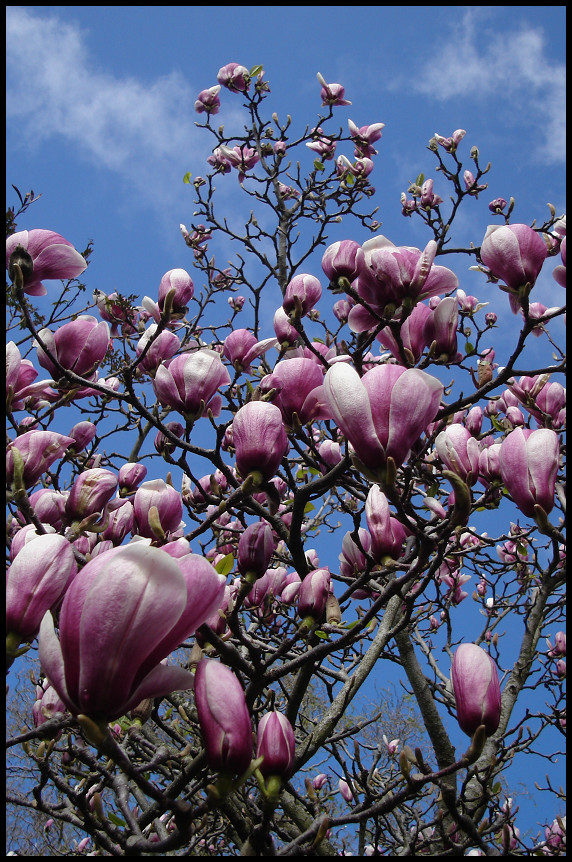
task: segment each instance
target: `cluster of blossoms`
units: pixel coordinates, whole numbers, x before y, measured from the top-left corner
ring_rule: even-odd
[[[414,612],[432,637],[449,627],[451,614],[468,596],[463,560],[491,545],[468,525],[477,509],[498,508],[504,497],[556,547],[563,539],[552,512],[564,493],[559,483],[566,389],[546,371],[514,378],[496,365],[492,346],[463,351],[461,339],[486,304],[465,293],[452,269],[438,264],[439,242],[432,238],[423,249],[395,244],[380,233],[362,243],[347,238],[328,245],[320,258],[323,276],[295,271],[282,286],[282,299],[273,316],[273,337],[260,338],[257,329],[233,326],[247,299],[229,294],[241,283],[238,269],[217,270],[209,247],[214,231],[202,223],[180,231],[214,293],[222,293],[232,309],[232,323],[200,329],[189,310],[207,306],[186,269],[170,269],[161,279],[156,293],[134,306],[116,293],[94,295],[94,314],[80,313],[57,327],[39,327],[25,357],[13,340],[7,346],[6,404],[11,417],[23,411],[7,444],[7,481],[15,515],[10,524],[10,563],[7,574],[7,663],[36,641],[42,673],[32,716],[37,728],[64,711],[80,722],[89,740],[103,746],[112,731],[121,738],[123,717],[149,712],[151,700],[181,692],[193,700],[209,767],[220,775],[208,802],[255,774],[266,802],[273,804],[306,755],[299,728],[261,692],[275,671],[269,644],[297,670],[312,647],[340,636],[351,646],[367,636],[371,620],[394,604],[403,617],[385,644],[398,638]],[[520,224],[491,225],[473,253],[480,269],[509,296],[511,310],[522,316],[527,334],[542,336],[551,317],[561,312],[530,301],[547,258],[560,253],[553,280],[565,287],[565,222],[559,221],[551,233]],[[510,692],[503,700],[497,663],[489,651],[464,637],[452,645],[451,685],[439,689],[476,754],[508,723]],[[17,298],[43,296],[45,279],[77,279],[87,262],[68,241],[49,230],[15,232],[7,241],[7,267]],[[102,451],[98,423],[84,418],[65,433],[48,428],[52,414],[62,405],[90,403],[94,420],[111,400],[141,434],[154,434],[152,454],[184,472],[178,489],[171,478],[151,478],[137,454],[118,467]],[[384,124],[348,125],[354,160],[335,155],[340,138],[325,131],[326,117],[299,141],[331,168],[338,195],[371,194],[367,181]],[[304,545],[312,501],[326,493],[354,523],[340,541],[337,572]],[[237,171],[240,184],[270,156],[275,170],[291,145],[286,141],[233,143],[220,137],[208,161],[213,174]],[[217,84],[199,93],[194,109],[209,118],[220,111],[222,89],[249,98],[269,91],[261,70],[230,63],[219,70]],[[534,563],[535,546],[519,523],[497,548],[498,562],[517,573],[518,588],[525,591]],[[441,370],[462,367],[477,355],[476,395],[453,406]],[[426,179],[402,200],[403,213],[430,219],[444,201]],[[552,678],[565,679],[565,633],[558,630],[546,653]],[[330,312],[347,338],[310,339],[304,327]],[[492,578],[484,570],[474,593],[491,627],[498,596],[488,594]],[[320,76],[322,108],[350,106],[343,87]],[[407,753],[383,735],[388,763],[410,781]],[[359,800],[358,775],[346,771],[336,788],[350,808]],[[450,138],[435,135],[433,147],[454,157],[466,133],[458,129]],[[193,638],[201,657],[184,668],[176,661],[177,650]],[[277,197],[296,207],[304,192],[276,181]],[[475,198],[487,187],[466,169],[463,192]],[[213,471],[197,479],[186,458],[209,458]],[[211,428],[215,431],[214,449],[204,449],[196,441]],[[341,622],[348,608],[357,609],[356,632]],[[545,847],[561,847],[562,835],[553,824]],[[496,327],[496,313],[488,312],[478,338]],[[322,772],[309,783],[315,795],[327,785]],[[498,216],[507,208],[499,197],[488,208]],[[490,628],[478,641],[497,647]],[[510,847],[518,847],[518,830],[511,825]],[[175,831],[176,819],[165,818],[164,830]],[[49,376],[41,381],[30,355]],[[124,349],[123,362],[113,350],[118,341]]]

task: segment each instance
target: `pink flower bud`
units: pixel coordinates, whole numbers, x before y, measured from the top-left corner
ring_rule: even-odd
[[[339,790],[342,796],[347,803],[353,802],[354,796],[348,784],[344,779],[340,779],[338,783]]]
[[[272,479],[288,449],[289,445],[280,410],[276,405],[262,401],[250,401],[238,410],[232,423],[233,443],[236,453],[236,466],[241,477],[246,478],[251,472],[260,473],[265,480]]]
[[[258,342],[256,338],[248,329],[236,329],[227,336],[224,342],[223,349],[224,356],[229,360],[237,371],[244,371],[249,372],[251,364],[255,359],[262,355],[270,348],[277,345],[279,339],[275,338],[269,338]]]
[[[120,496],[126,496],[134,492],[141,481],[143,481],[147,473],[147,469],[144,464],[138,463],[128,462],[121,467],[118,474],[119,482]]]
[[[435,443],[435,449],[438,456],[448,469],[455,473],[469,485],[473,485],[477,480],[479,473],[479,459],[481,447],[479,442],[463,424],[453,423],[445,428],[437,437]]]
[[[436,306],[431,312],[424,324],[423,335],[427,345],[433,345],[433,354],[439,361],[447,363],[462,358],[457,349],[458,304],[455,297],[446,297],[438,302]]]
[[[23,546],[8,569],[6,588],[6,625],[8,633],[16,632],[22,640],[32,640],[38,632],[44,614],[59,602],[77,572],[77,568],[71,544],[60,534],[46,534],[37,537]]]
[[[239,539],[237,561],[238,570],[243,576],[252,571],[257,579],[263,576],[268,568],[276,547],[276,543],[270,525],[264,521],[259,521],[246,528]]]
[[[6,240],[6,265],[12,279],[13,275],[10,269],[10,261],[13,255],[19,250],[28,255],[30,267],[24,273],[24,293],[33,296],[41,296],[47,293],[46,289],[42,282],[51,279],[70,279],[79,276],[87,267],[86,261],[71,243],[53,231],[40,229],[35,229],[28,231],[21,231],[13,234]]]
[[[459,645],[454,655],[451,674],[453,688],[457,709],[457,719],[461,728],[470,737],[481,724],[485,724],[487,736],[492,735],[499,726],[501,711],[501,695],[497,669],[495,664],[487,652],[475,644],[468,643]]]
[[[65,713],[66,707],[54,688],[46,681],[41,685],[36,686],[36,700],[32,707],[32,713],[35,727],[39,727],[57,713]]]
[[[303,357],[295,357],[279,362],[272,373],[264,378],[261,384],[262,391],[278,390],[272,402],[278,406],[281,411],[284,422],[289,428],[295,427],[297,417],[298,422],[304,425],[316,418],[320,418],[321,406],[320,398],[321,388],[324,377],[322,368],[318,363],[311,359]]]
[[[285,291],[282,307],[287,314],[294,314],[298,317],[303,317],[316,305],[320,298],[322,293],[322,286],[318,279],[314,276],[307,274],[301,274],[295,276],[288,284]]]
[[[190,276],[186,270],[180,268],[176,268],[168,271],[162,278],[158,290],[158,305],[161,312],[164,310],[165,301],[168,295],[172,294],[171,305],[172,313],[176,316],[184,315],[189,302],[194,294],[194,284]]]
[[[136,491],[133,502],[134,510],[134,516],[138,535],[155,540],[162,540],[179,529],[181,522],[183,509],[181,496],[177,490],[160,478],[142,483]],[[156,518],[151,510],[156,513]]]
[[[195,701],[200,725],[210,766],[215,770],[240,774],[249,767],[252,757],[252,725],[242,686],[230,668],[215,660],[203,659],[198,663],[195,676]]]
[[[429,306],[420,302],[415,305],[411,313],[401,325],[399,332],[401,343],[396,339],[393,328],[387,325],[376,337],[383,347],[389,350],[400,363],[408,362],[410,364],[418,362],[426,346],[431,343],[428,339],[430,333],[426,330],[425,325],[434,313]]]
[[[324,785],[328,780],[328,775],[321,773],[314,777],[312,781],[312,785],[315,790],[321,790]]]
[[[534,517],[534,505],[539,504],[548,515],[554,505],[554,498],[556,478],[559,466],[560,449],[558,436],[552,429],[538,429],[534,431],[519,427],[508,434],[501,444],[500,457],[500,468],[503,481],[515,503],[526,517]]]
[[[335,284],[338,278],[342,276],[346,278],[351,282],[355,279],[364,264],[364,254],[360,244],[352,240],[344,240],[333,243],[329,246],[324,253],[322,259],[322,268],[330,283]]]
[[[116,498],[110,501],[106,507],[105,514],[105,528],[101,535],[102,541],[111,541],[113,545],[120,545],[126,536],[133,530],[134,518],[133,504],[131,500],[127,499]]]
[[[371,486],[366,501],[365,512],[368,529],[371,536],[371,552],[376,562],[381,562],[384,557],[388,556],[396,559],[401,555],[403,544],[410,531],[395,518],[391,517],[388,500],[377,484]]]
[[[504,226],[493,225],[488,227],[481,246],[481,259],[495,277],[503,280],[508,287],[517,291],[526,285],[533,286],[540,272],[547,255],[547,248],[541,236],[531,228],[524,224],[512,224]]]
[[[284,780],[288,779],[292,773],[295,753],[295,738],[293,728],[286,716],[276,710],[265,714],[259,722],[257,734],[257,758],[265,757],[259,768],[264,777],[275,775],[279,776]]]
[[[39,338],[62,368],[84,377],[90,377],[106,355],[110,342],[110,336],[108,324],[90,315],[80,315],[75,319],[61,326],[53,333],[47,328],[41,329],[38,334]],[[38,344],[37,353],[39,363],[57,381],[61,376],[55,364]]]
[[[81,472],[76,478],[65,503],[65,511],[69,521],[80,521],[89,516],[102,511],[104,507],[114,494],[119,480],[116,475],[110,471],[100,468],[93,468]]]
[[[192,422],[205,414],[210,408],[214,415],[219,415],[222,400],[216,392],[221,386],[230,384],[230,377],[217,352],[206,347],[193,352],[181,354],[158,368],[153,383],[154,390],[161,403],[177,410]]]
[[[319,620],[325,610],[327,599],[332,591],[331,578],[330,571],[326,568],[312,570],[303,579],[298,592],[298,613],[300,617],[305,618],[310,617],[314,620]]]
[[[277,338],[280,345],[292,346],[296,343],[299,337],[297,330],[292,325],[287,314],[281,305],[275,312],[273,320],[273,327]]]

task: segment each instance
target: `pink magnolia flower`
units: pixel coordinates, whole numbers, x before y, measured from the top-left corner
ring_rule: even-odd
[[[435,312],[428,306],[419,301],[415,306],[404,322],[400,325],[399,332],[401,345],[397,339],[391,326],[384,327],[376,337],[383,347],[391,351],[392,355],[400,362],[405,362],[409,365],[417,364],[429,342],[430,331],[425,329],[425,325]]]
[[[51,614],[47,612],[42,621],[39,640],[40,662],[47,677],[73,715],[84,714],[96,720],[112,721],[146,699],[193,687],[193,675],[178,666],[167,666],[161,662],[202,624],[217,608],[222,598],[225,580],[202,558],[192,554],[185,572],[179,562],[161,550],[139,542],[107,551],[95,557],[79,572],[66,592],[59,616],[59,640],[56,635]]]
[[[514,301],[520,290],[524,290],[528,293],[535,283],[548,253],[546,244],[538,233],[525,224],[513,224],[504,226],[492,225],[488,227],[481,246],[480,255],[482,261],[495,277],[502,280],[513,294],[511,304],[513,312],[518,312],[519,303]]]
[[[399,738],[393,739],[390,742],[385,734],[383,734],[382,738],[384,742],[388,753],[391,757],[395,753],[398,747],[400,741]]]
[[[33,296],[42,296],[48,292],[42,282],[51,279],[70,279],[78,276],[87,268],[87,262],[71,243],[53,231],[41,229],[32,230],[16,232],[6,240],[6,265],[11,277],[10,268],[10,260],[13,254],[16,254],[23,267],[24,283],[24,293]]]
[[[72,546],[62,535],[52,533],[38,536],[23,546],[13,561],[7,572],[6,591],[6,627],[8,633],[16,633],[21,640],[31,640],[37,635],[44,614],[59,602],[77,572]]]
[[[251,372],[251,363],[258,357],[263,355],[272,347],[278,345],[278,339],[275,337],[258,341],[252,332],[246,329],[235,329],[225,339],[223,345],[223,354],[232,364],[237,371]]]
[[[295,747],[295,738],[293,728],[286,716],[276,710],[263,715],[258,725],[257,738],[257,758],[264,757],[263,761],[259,768],[264,777],[275,775],[279,776],[284,780],[288,779],[292,773],[294,765]]]
[[[319,72],[317,75],[318,80],[322,87],[321,91],[322,105],[325,106],[345,106],[353,104],[344,98],[345,94],[345,89],[341,84],[337,83],[328,84]]]
[[[143,369],[152,375],[154,375],[159,366],[173,357],[182,345],[179,336],[165,328],[157,335],[158,324],[151,324],[142,335],[137,344],[136,349],[137,358],[140,358],[139,367]]]
[[[252,757],[252,725],[242,686],[232,670],[218,661],[204,658],[198,663],[195,676],[195,701],[202,734],[204,740],[209,764],[215,770],[234,773],[242,773],[249,767]]]
[[[147,474],[147,468],[144,464],[132,462],[128,462],[121,467],[118,474],[119,486],[119,492],[120,496],[126,496],[135,492],[140,482],[144,480]]]
[[[421,188],[420,203],[423,208],[429,209],[437,206],[444,201],[440,196],[433,192],[434,182],[432,179],[426,179]]]
[[[298,332],[290,322],[288,314],[281,305],[275,312],[273,320],[273,327],[279,343],[282,349],[295,345],[298,340],[299,336]]]
[[[183,316],[186,312],[188,304],[194,294],[194,284],[191,277],[186,270],[179,268],[175,268],[164,274],[159,285],[158,294],[158,305],[161,312],[163,312],[167,296],[171,295],[172,309],[172,314],[178,317]]]
[[[321,265],[323,270],[331,285],[335,285],[340,277],[345,277],[351,282],[356,278],[364,264],[364,255],[361,246],[356,242],[352,240],[343,240],[334,243],[327,247],[322,257]]]
[[[320,568],[309,572],[303,579],[297,594],[298,606],[298,614],[304,619],[309,617],[313,620],[318,620],[323,614],[325,610],[328,597],[332,591],[331,576],[329,569],[325,568]]]
[[[90,377],[104,358],[110,345],[110,334],[107,322],[98,320],[90,315],[80,315],[76,319],[64,324],[53,333],[47,328],[42,328],[37,335],[49,352],[61,367],[83,377]],[[57,381],[61,376],[59,370],[41,346],[37,343],[37,354],[39,363]]]
[[[162,539],[178,530],[181,524],[183,509],[181,495],[176,489],[160,478],[142,483],[137,489],[133,500],[135,524],[139,535],[153,540]]]
[[[361,547],[355,542],[350,531],[346,532],[342,540],[342,547],[339,555],[340,567],[340,575],[347,579],[354,579],[363,573],[366,567],[367,562],[365,554],[370,552],[371,548],[371,534],[361,527],[358,530],[358,536]]]
[[[117,292],[113,292],[107,295],[102,291],[95,289],[93,295],[93,297],[101,318],[105,321],[111,324],[111,333],[112,337],[117,337],[120,332],[124,335],[133,335],[136,331],[135,324],[136,324],[138,313],[136,309],[131,307]]]
[[[220,99],[218,95],[222,86],[220,84],[204,90],[199,93],[195,102],[195,111],[198,113],[217,114],[220,108]]]
[[[65,511],[67,518],[71,521],[79,521],[91,515],[101,512],[116,491],[118,483],[118,478],[116,474],[103,468],[92,468],[83,471],[77,476],[67,497],[65,505]]]
[[[19,471],[14,456],[15,449],[23,462],[23,483],[26,488],[32,487],[57,459],[61,458],[75,441],[70,437],[51,431],[32,430],[21,435],[8,445],[6,453],[6,470],[8,483],[12,484]]]
[[[247,68],[237,63],[229,63],[220,68],[217,74],[217,80],[219,84],[232,92],[245,92],[249,89],[250,81],[249,72]]]
[[[54,688],[45,680],[42,685],[36,685],[36,700],[32,706],[32,713],[35,727],[39,727],[54,716],[57,713],[65,713],[66,707]]]
[[[287,314],[299,317],[305,316],[316,305],[320,298],[322,293],[322,287],[320,281],[314,276],[307,274],[300,274],[295,276],[288,284],[285,291],[282,307]]]
[[[432,355],[440,362],[448,363],[461,360],[463,355],[457,351],[458,303],[456,297],[446,297],[436,302],[431,309],[431,313],[425,321],[423,333],[427,345],[432,346]]]
[[[499,459],[502,478],[508,491],[515,503],[526,517],[534,517],[534,505],[539,504],[547,515],[553,509],[556,478],[559,466],[560,449],[558,435],[551,429],[538,429],[533,431],[525,428],[519,427],[509,433],[502,442]]]
[[[248,526],[241,535],[238,543],[237,566],[239,571],[243,576],[249,573],[253,573],[254,577],[259,578],[264,575],[269,565],[276,547],[276,543],[270,525],[264,521],[259,521]]]
[[[501,694],[497,668],[489,654],[480,647],[472,643],[465,643],[458,647],[453,658],[451,677],[457,709],[457,719],[461,728],[470,737],[480,725],[485,724],[487,736],[492,735],[499,726],[501,711]]]
[[[133,502],[128,499],[122,499],[118,497],[108,503],[105,510],[105,527],[101,535],[102,541],[111,541],[114,546],[121,544],[127,535],[132,532],[134,524],[134,515]]]
[[[444,148],[447,152],[455,152],[461,140],[465,137],[466,131],[458,128],[450,137],[444,137],[436,133],[433,135],[438,144]]]
[[[384,237],[377,237],[362,246],[365,257],[365,265],[354,284],[358,293],[377,315],[384,317],[388,308],[392,312],[406,300],[412,304],[432,296],[451,292],[458,287],[458,278],[449,268],[434,264],[437,248],[435,241],[430,241],[424,250],[411,247],[397,247]],[[358,332],[367,330],[376,326],[379,321],[366,309],[358,304],[350,312],[349,325],[352,330]]]
[[[62,528],[65,511],[65,505],[67,497],[67,493],[60,492],[47,488],[42,488],[37,491],[29,495],[30,503],[37,517],[44,525],[48,524],[52,526],[58,531]]]
[[[366,126],[359,127],[350,119],[348,123],[350,133],[355,145],[355,156],[364,156],[369,158],[377,154],[377,150],[371,145],[382,137],[382,130],[385,126],[385,123],[377,123]]]
[[[401,556],[403,544],[406,538],[410,534],[410,530],[402,524],[395,518],[391,517],[389,504],[386,496],[377,484],[373,484],[366,499],[365,512],[368,529],[371,537],[371,554],[377,562],[388,556],[395,559]]]
[[[6,344],[6,404],[14,409],[23,409],[25,398],[34,391],[32,385],[38,375],[37,371],[30,360],[22,359],[19,349],[15,342],[11,341]]]
[[[456,474],[471,486],[476,482],[479,475],[479,458],[481,450],[481,444],[462,423],[453,423],[440,432],[435,441],[435,449],[438,456],[448,469]]]
[[[206,415],[209,408],[216,417],[221,410],[222,398],[216,393],[220,387],[230,383],[230,376],[218,353],[208,348],[202,348],[193,352],[182,354],[158,367],[153,383],[154,390],[161,403],[175,409],[186,417],[190,422]]]
[[[338,783],[339,790],[342,796],[347,803],[351,803],[353,801],[354,797],[353,793],[348,783],[344,779],[340,779]]]
[[[245,478],[251,473],[259,474],[266,482],[273,477],[288,449],[289,445],[280,410],[276,405],[262,401],[250,401],[237,411],[232,423],[233,444],[236,452],[236,466],[241,477]]]
[[[333,418],[350,443],[362,464],[371,471],[385,471],[388,458],[392,458],[396,466],[400,466],[407,458],[412,446],[437,414],[444,388],[438,380],[417,369],[406,369],[398,365],[384,364],[371,369],[361,378],[351,366],[345,363],[336,363],[327,371],[324,382],[324,398]]]
[[[320,365],[312,359],[301,357],[295,357],[278,362],[273,372],[261,380],[261,390],[266,391],[277,389],[276,394],[272,402],[278,406],[281,411],[284,422],[290,428],[294,427],[297,421],[303,425],[320,416],[321,406],[318,395],[325,376]]]

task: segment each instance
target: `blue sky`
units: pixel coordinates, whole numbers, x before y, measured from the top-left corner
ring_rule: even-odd
[[[267,104],[281,116],[290,113],[295,123],[312,125],[321,106],[316,72],[344,85],[352,106],[338,109],[340,124],[385,122],[374,177],[382,231],[397,244],[420,245],[429,239],[420,227],[400,215],[399,195],[421,170],[438,181],[426,144],[435,132],[446,136],[459,127],[468,130],[463,147],[479,146],[482,162],[493,161],[488,189],[458,228],[477,243],[490,220],[486,204],[494,197],[516,197],[518,221],[544,220],[548,200],[564,212],[564,170],[565,6],[442,6],[329,8],[320,6],[231,7],[203,6],[20,6],[7,9],[7,165],[8,203],[15,203],[10,184],[44,195],[21,226],[55,229],[82,249],[89,238],[96,244],[89,270],[89,287],[152,296],[164,272],[176,266],[192,268],[191,253],[180,239],[179,224],[191,222],[193,189],[181,183],[184,173],[203,174],[211,138],[195,126],[194,100],[199,91],[216,83],[216,71],[227,62],[263,65],[272,91]],[[224,92],[221,122],[239,132],[239,98]],[[479,275],[459,273],[467,294],[483,283]],[[218,183],[229,196],[236,191],[236,175],[227,175]]]
[[[7,205],[18,205],[10,184],[25,192],[31,188],[43,196],[19,223],[19,229],[48,228],[60,233],[82,250],[91,238],[96,248],[84,278],[90,290],[154,296],[165,271],[181,266],[193,274],[193,254],[183,243],[178,226],[193,221],[193,188],[183,184],[184,173],[204,174],[211,138],[195,126],[194,100],[199,91],[215,84],[218,68],[231,61],[250,67],[261,63],[270,84],[267,113],[291,114],[296,127],[313,126],[321,107],[318,71],[328,81],[344,84],[351,106],[337,109],[340,125],[385,123],[373,178],[382,231],[397,245],[425,245],[429,237],[420,224],[401,215],[400,195],[421,171],[435,179],[435,192],[445,191],[426,145],[435,132],[447,136],[460,127],[467,130],[461,155],[478,145],[482,164],[492,161],[487,190],[458,218],[458,241],[479,244],[492,218],[487,205],[493,197],[516,198],[515,221],[542,221],[548,217],[547,201],[565,213],[565,6],[361,6],[339,7],[311,6],[11,6],[7,8]],[[466,293],[489,301],[497,291],[483,277],[452,264]],[[228,131],[241,132],[240,98],[223,91],[220,121]],[[547,266],[535,289],[537,299],[549,307],[565,300]],[[235,173],[217,182],[230,211],[239,207],[240,195]],[[519,321],[508,312],[508,300],[504,297],[496,304],[512,327],[513,344]],[[370,237],[358,225],[348,229],[347,237],[361,242]],[[261,335],[273,335],[270,313]],[[319,257],[311,271],[320,277]],[[34,299],[41,309],[50,297]]]

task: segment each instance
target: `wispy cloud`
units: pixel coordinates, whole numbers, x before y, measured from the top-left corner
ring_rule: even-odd
[[[190,169],[197,173],[209,153],[212,145],[209,136],[195,127],[194,99],[201,86],[195,86],[175,70],[147,83],[134,77],[121,77],[108,73],[88,49],[85,34],[78,25],[58,15],[32,12],[24,7],[7,7],[7,112],[9,127],[18,129],[18,146],[37,147],[52,139],[67,142],[78,156],[90,164],[113,172],[123,181],[131,194],[157,209],[175,201],[185,201],[188,211],[189,195],[182,182],[183,175]]]
[[[499,122],[521,122],[536,126],[538,143],[536,157],[552,163],[565,162],[565,65],[554,61],[547,53],[545,37],[542,30],[523,23],[512,31],[494,32],[494,19],[483,21],[482,16],[488,17],[487,7],[469,7],[458,23],[453,23],[449,32],[444,34],[443,39],[432,46],[431,57],[416,76],[414,85],[418,91],[442,101],[457,97],[471,99],[479,110],[494,98],[510,108],[499,118]]]

